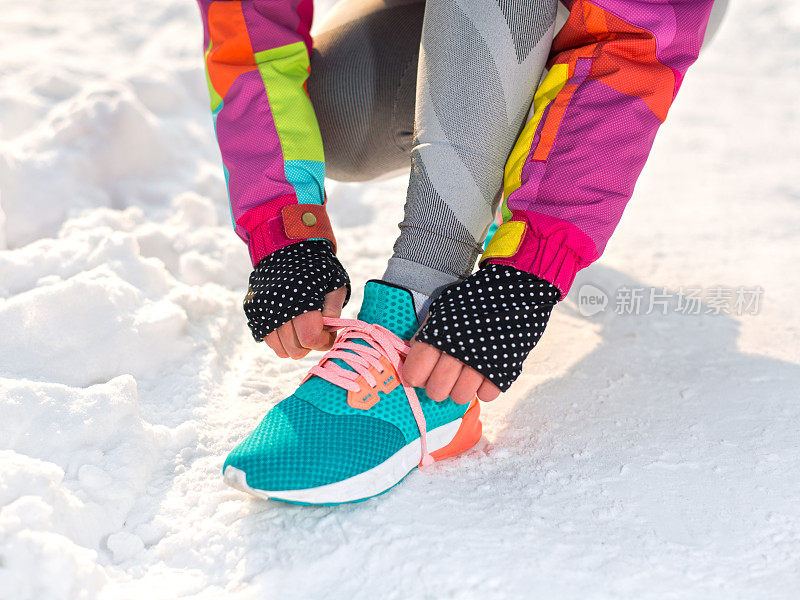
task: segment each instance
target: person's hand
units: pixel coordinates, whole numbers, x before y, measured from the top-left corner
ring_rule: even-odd
[[[278,357],[297,359],[305,357],[312,350],[326,351],[331,348],[336,337],[336,332],[329,330],[323,326],[323,317],[340,317],[347,294],[347,287],[343,286],[325,296],[323,307],[321,311],[312,311],[304,313],[294,318],[266,336],[263,341],[273,350]]]
[[[449,397],[458,404],[464,404],[471,401],[477,396],[480,400],[488,402],[498,398],[500,389],[477,371],[426,343],[412,340],[411,347],[404,363],[401,375],[406,382],[415,387],[424,388],[427,395],[434,401],[442,401]]]
[[[263,341],[280,357],[302,358],[311,350],[328,350],[333,343],[336,333],[323,327],[323,317],[339,317],[349,297],[350,287],[349,277],[333,251],[333,246],[326,240],[305,240],[277,250],[262,259],[255,267],[250,277],[248,290],[243,306],[253,338],[259,342]]]
[[[466,402],[475,394],[484,401],[496,398],[499,391],[506,391],[521,372],[523,362],[540,338],[548,322],[552,309],[561,296],[560,290],[547,281],[511,266],[488,264],[462,281],[449,286],[432,302],[427,319],[414,337],[415,341],[406,360],[404,377],[415,386],[424,387],[432,399],[441,400],[450,395],[455,401]]]

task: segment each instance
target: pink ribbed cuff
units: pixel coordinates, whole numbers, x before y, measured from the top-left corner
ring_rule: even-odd
[[[564,220],[538,213],[514,211],[511,221],[523,221],[526,225],[522,239],[515,254],[507,258],[488,258],[485,263],[508,265],[530,273],[553,284],[562,292],[562,298],[566,296],[578,271],[595,261],[599,256],[594,242],[576,226]]]
[[[298,204],[294,195],[286,195],[269,201],[248,211],[237,220],[237,224],[248,232],[248,246],[253,266],[257,264],[261,259],[275,251],[298,241],[289,239],[282,227],[281,210],[286,205]]]

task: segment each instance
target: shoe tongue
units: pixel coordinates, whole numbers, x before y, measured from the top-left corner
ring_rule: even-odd
[[[412,293],[404,288],[378,280],[371,280],[366,284],[362,306],[357,318],[368,323],[380,325],[391,331],[401,339],[407,341],[414,335],[419,327]]]

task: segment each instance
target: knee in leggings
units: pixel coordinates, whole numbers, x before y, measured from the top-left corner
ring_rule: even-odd
[[[413,128],[419,34],[416,30],[421,28],[421,7],[414,4],[391,10],[385,10],[358,21],[354,24],[326,30],[316,36],[311,59],[311,72],[307,87],[319,124],[325,154],[326,174],[333,179],[344,181],[367,181],[409,167]],[[387,29],[402,17],[412,18],[407,27],[417,34],[403,36],[400,41],[388,35],[377,37],[379,32]]]
[[[360,142],[358,132],[364,128],[364,116],[360,114],[359,103],[355,87],[347,84],[352,79],[347,72],[349,66],[337,49],[323,47],[324,52],[314,49],[312,56],[312,66],[307,88],[315,110],[322,137],[327,176],[340,181],[360,181],[368,179],[363,146]]]

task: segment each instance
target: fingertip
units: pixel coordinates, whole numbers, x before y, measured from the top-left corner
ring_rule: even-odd
[[[425,379],[418,369],[410,368],[405,364],[401,367],[401,376],[406,383],[413,387],[423,387],[425,383]]]
[[[280,358],[288,358],[288,354],[282,344],[278,335],[276,331],[273,331],[265,337],[262,341],[266,343],[269,348]]]
[[[438,360],[440,354],[439,350],[427,344],[417,342],[412,345],[406,358],[402,366],[401,374],[405,381],[414,387],[424,387],[430,375]]]
[[[488,379],[484,379],[477,392],[477,395],[480,400],[486,402],[490,402],[496,399],[501,394],[501,390]]]
[[[345,299],[347,295],[347,290],[346,286],[343,286],[327,294],[324,299],[322,311],[322,316],[332,318],[339,318],[341,315]]]
[[[301,347],[307,349],[320,349],[328,339],[324,336],[322,312],[318,311],[309,311],[294,318],[291,322],[296,337]]]
[[[444,353],[441,353],[430,375],[426,384],[426,394],[431,398],[438,402],[442,401],[450,397],[452,391],[458,380],[463,367],[463,364],[455,358]]]
[[[331,350],[335,341],[336,337],[335,333],[333,334],[327,332],[323,332],[325,339],[324,343],[318,349],[322,351],[327,351]]]
[[[465,404],[472,401],[477,395],[478,390],[484,378],[480,373],[468,365],[464,365],[461,372],[458,380],[454,386],[452,392],[452,396],[455,401],[460,404]]]
[[[280,340],[285,350],[290,358],[297,360],[305,356],[309,352],[302,348],[298,339],[292,322],[290,321],[278,328],[277,332]]]
[[[447,394],[443,394],[440,389],[436,388],[432,388],[426,387],[425,391],[427,396],[432,400],[439,403],[445,400],[448,396]]]

